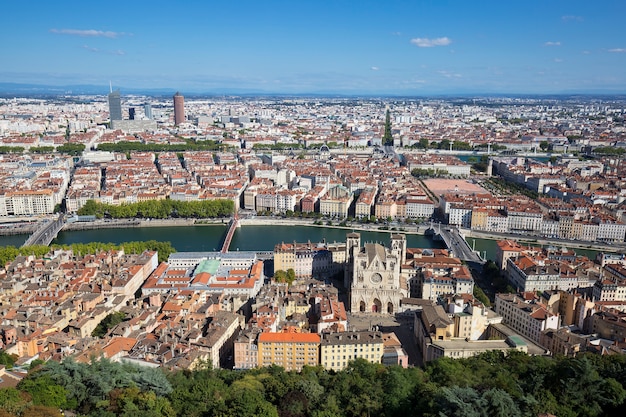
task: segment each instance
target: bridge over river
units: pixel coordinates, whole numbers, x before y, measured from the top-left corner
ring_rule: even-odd
[[[240,227],[239,219],[238,218],[237,214],[235,214],[235,215],[231,220],[229,224],[229,227],[225,236],[223,244],[221,249],[221,253],[227,253],[231,243],[236,228]]]
[[[453,254],[464,262],[480,265],[484,264],[486,261],[477,252],[472,249],[456,227],[445,225],[443,226],[439,224],[438,226],[431,226],[426,232],[433,235],[433,239],[443,241],[448,249],[453,252]]]
[[[39,245],[49,245],[63,227],[66,221],[65,217],[62,213],[56,220],[51,221],[47,219],[43,220],[39,225],[37,229],[33,232],[22,246]]]

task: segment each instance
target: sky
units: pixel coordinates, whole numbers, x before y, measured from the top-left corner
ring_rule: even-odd
[[[0,82],[51,85],[110,85],[123,89],[175,89],[183,93],[246,92],[297,94],[364,94],[389,95],[608,93],[626,93],[626,0],[498,0],[408,0],[305,0],[145,1],[141,0],[75,1],[4,0],[0,17]]]

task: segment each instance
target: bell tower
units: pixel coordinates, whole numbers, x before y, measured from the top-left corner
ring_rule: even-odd
[[[360,234],[355,232],[347,234],[346,246],[345,263],[344,285],[346,288],[350,288],[353,276],[354,266],[354,261],[355,253],[359,252],[361,244],[360,238]]]

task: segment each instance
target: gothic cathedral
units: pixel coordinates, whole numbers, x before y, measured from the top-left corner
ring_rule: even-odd
[[[393,314],[398,311],[401,299],[408,296],[407,284],[401,278],[401,265],[404,261],[406,254],[406,239],[404,235],[398,234],[391,235],[390,249],[378,243],[367,243],[361,248],[360,234],[350,232],[347,236],[346,255],[346,273],[343,281],[350,294],[350,311],[354,313],[361,312]]]

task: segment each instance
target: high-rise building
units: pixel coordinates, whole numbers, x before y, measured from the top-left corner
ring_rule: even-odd
[[[152,111],[151,104],[147,103],[144,106],[144,113],[146,118],[150,120],[152,120],[153,116],[152,115]]]
[[[135,120],[135,109],[134,107],[130,107],[129,110],[129,120]]]
[[[116,120],[122,120],[122,116],[121,101],[120,94],[119,90],[110,92],[108,96],[109,110],[109,117],[111,121]]]
[[[184,105],[184,97],[178,92],[173,96],[174,104],[174,119],[175,125],[185,122]]]

